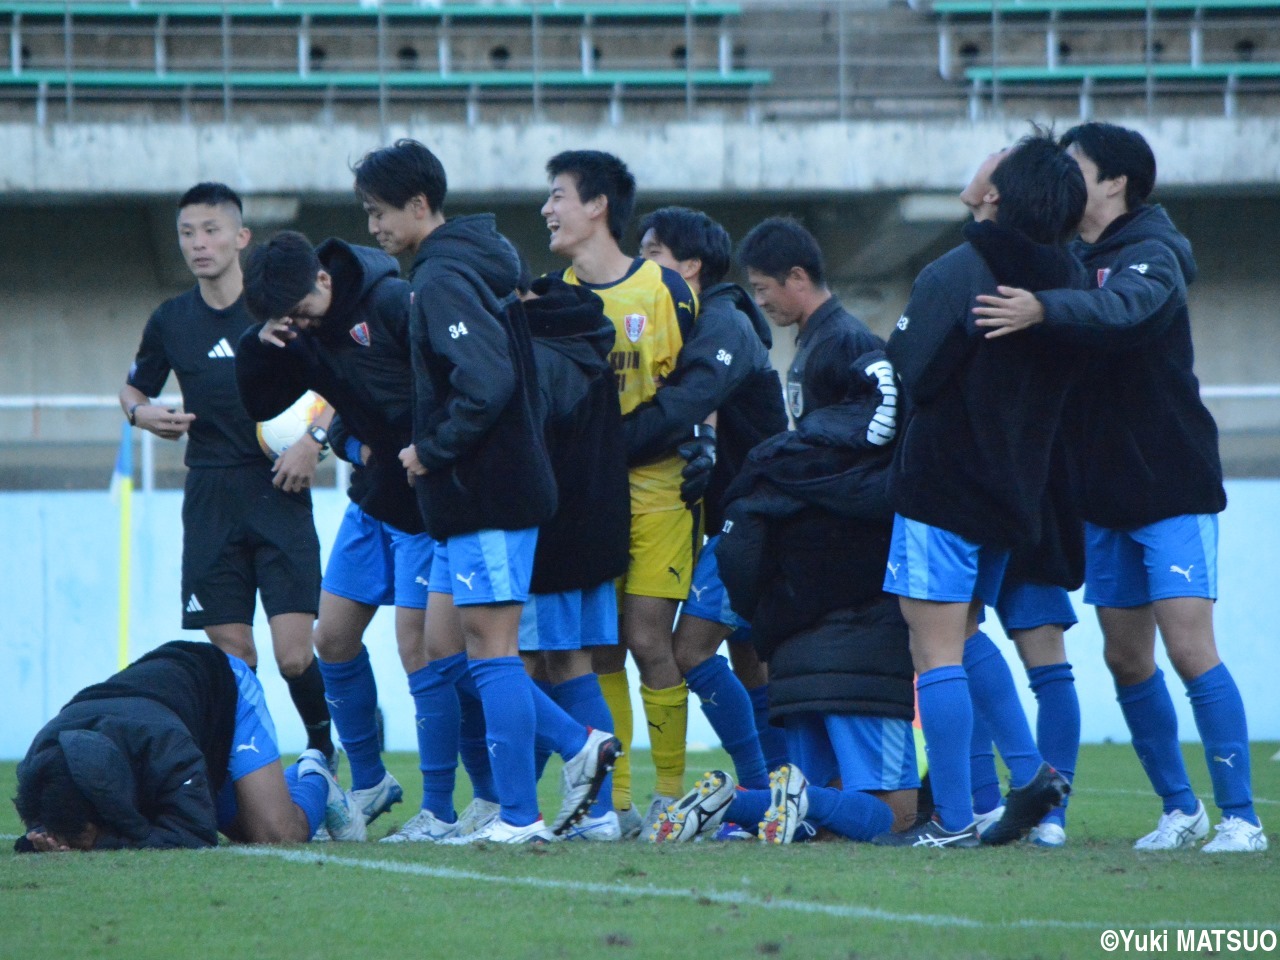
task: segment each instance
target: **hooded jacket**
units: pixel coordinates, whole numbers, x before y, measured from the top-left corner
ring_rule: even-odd
[[[770,438],[753,450],[727,493],[726,519],[716,557],[734,611],[752,623],[752,639],[770,671],[770,716],[774,722],[793,712],[833,712],[909,718],[913,716],[912,666],[905,627],[896,600],[881,589],[893,523],[886,486],[891,453],[885,424],[893,405],[892,374],[881,350],[859,357],[860,389],[841,402],[811,410],[798,423],[795,431]]]
[[[558,506],[555,515],[540,527],[531,590],[542,595],[591,588],[623,575],[629,562],[630,501],[625,442],[616,378],[608,359],[616,337],[612,322],[604,314],[602,300],[588,289],[548,275],[534,282],[535,299],[523,301],[532,340],[539,390],[546,412],[546,437],[557,489]]]
[[[414,383],[413,441],[420,461],[429,472],[414,485],[427,531],[437,540],[485,529],[522,529],[539,526],[555,512],[555,483],[546,449],[531,344],[524,312],[515,294],[520,259],[511,244],[497,230],[493,214],[456,217],[437,228],[423,241],[412,268],[413,301],[410,329]]]
[[[108,680],[82,690],[36,736],[18,770],[19,781],[37,775],[41,764],[50,761],[44,750],[56,742],[61,748],[76,784],[94,806],[105,829],[95,848],[194,848],[217,844],[216,796],[226,780],[238,700],[237,683],[225,654],[208,643],[177,641],[159,647]]]
[[[316,390],[338,413],[329,435],[334,450],[346,460],[345,441],[350,435],[371,448],[368,462],[353,469],[348,495],[366,514],[411,534],[424,530],[415,497],[397,455],[411,439],[413,386],[409,342],[410,285],[398,278],[399,264],[383,251],[329,238],[315,250],[324,269],[332,278],[332,303],[320,324],[289,341],[283,349],[258,339],[262,324],[252,326],[242,335],[236,355],[236,372],[242,401],[252,417],[264,421],[283,411],[307,389]]]
[[[1187,286],[1195,280],[1197,270],[1189,241],[1180,234],[1160,205],[1143,206],[1115,220],[1092,245],[1078,240],[1072,249],[1088,268],[1089,290],[1050,290],[1036,294],[1045,312],[1044,328],[1089,348],[1089,356],[1065,419],[1075,493],[1083,519],[1110,529],[1132,529],[1177,515],[1219,513],[1226,505],[1216,423],[1200,398],[1187,303]]]
[[[916,279],[908,305],[890,341],[889,356],[908,354],[927,345],[912,340],[921,332],[932,331],[933,325],[913,325],[913,318],[929,317],[934,325],[947,320],[964,335],[963,347],[946,366],[928,367],[929,382],[904,381],[907,416],[896,449],[890,485],[891,499],[897,514],[956,533],[973,542],[1008,548],[1033,546],[1040,540],[1051,457],[1067,394],[1080,365],[1078,355],[1041,328],[990,340],[975,326],[972,311],[977,294],[994,293],[998,284],[1036,291],[1086,285],[1082,267],[1064,247],[1037,244],[1023,234],[991,221],[967,224],[964,243],[927,266]]]
[[[763,440],[788,428],[781,383],[768,358],[773,339],[768,325],[748,293],[736,284],[720,283],[701,292],[698,316],[678,356],[676,367],[652,400],[640,405],[624,419],[630,462],[645,462],[669,455],[676,446],[691,437],[691,427],[705,421],[710,413],[717,412],[716,464],[703,502],[706,530],[718,530],[723,521],[722,498],[750,450]]]

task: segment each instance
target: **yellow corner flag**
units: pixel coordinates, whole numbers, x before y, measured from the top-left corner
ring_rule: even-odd
[[[110,485],[111,498],[119,504],[119,576],[118,599],[118,669],[124,669],[129,663],[130,583],[131,561],[131,502],[133,486],[133,460],[131,426],[126,421],[122,426],[121,439]]]

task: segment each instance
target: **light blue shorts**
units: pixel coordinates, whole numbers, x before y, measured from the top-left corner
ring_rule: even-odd
[[[826,787],[838,778],[844,789],[859,791],[888,791],[919,788],[920,780],[916,764],[915,741],[911,723],[906,720],[850,714],[829,714],[807,713],[786,716],[784,720],[788,760],[798,766],[812,784]]]
[[[947,530],[895,515],[889,554],[883,588],[886,592],[914,599],[942,602],[967,603],[976,597],[987,605],[995,604],[1009,557],[1008,549],[977,544]]]
[[[435,548],[435,541],[426,533],[410,534],[366,514],[354,503],[349,502],[332,549],[321,588],[334,595],[367,605],[426,609],[428,578]]]
[[[228,766],[228,775],[216,799],[216,813],[219,830],[225,830],[236,818],[238,811],[234,786],[235,782],[280,759],[275,728],[265,702],[265,696],[260,681],[244,661],[232,655],[227,655],[237,683],[238,693],[233,737]]]
[[[528,600],[538,532],[536,527],[517,531],[485,530],[455,536],[436,543],[429,579],[428,591],[452,594],[455,606],[507,603],[522,603]]]
[[[1085,602],[1101,607],[1130,608],[1145,605],[1153,601],[1181,597],[1217,599],[1217,568],[1218,515],[1178,515],[1131,531],[1117,531],[1085,523],[1086,567]]]
[[[1013,630],[1027,630],[1051,624],[1061,625],[1064,630],[1076,624],[1078,619],[1067,591],[1061,587],[1025,582],[1014,582],[1006,580],[1002,586],[995,606],[996,612],[1006,632]]]
[[[519,628],[519,649],[523,652],[578,650],[589,647],[617,644],[619,639],[616,583],[608,581],[593,588],[553,594],[532,594],[524,605]]]
[[[728,594],[719,576],[716,549],[720,536],[716,535],[707,540],[700,554],[692,576],[689,594],[682,607],[682,614],[721,624],[735,630],[748,625],[731,608]]]

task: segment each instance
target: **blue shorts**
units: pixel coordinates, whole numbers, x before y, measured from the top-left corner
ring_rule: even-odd
[[[617,644],[619,638],[616,584],[608,581],[593,588],[554,594],[532,594],[524,605],[519,628],[519,649],[524,652],[577,650],[590,647]]]
[[[968,604],[975,596],[988,606],[996,601],[1009,557],[1008,549],[977,544],[947,530],[895,515],[886,573],[883,588],[886,592],[914,599]]]
[[[435,544],[427,533],[410,534],[366,514],[355,503],[348,503],[331,552],[321,588],[334,595],[366,605],[426,609],[428,580]]]
[[[235,722],[227,777],[216,800],[218,827],[222,831],[233,822],[238,812],[234,788],[235,782],[280,759],[274,723],[268,711],[261,683],[244,661],[232,655],[227,656],[236,679],[238,691]]]
[[[1085,523],[1086,567],[1085,602],[1101,607],[1130,608],[1145,605],[1153,601],[1181,597],[1217,599],[1217,562],[1218,516],[1211,514],[1172,517],[1131,531],[1116,531]]]
[[[710,537],[703,547],[692,576],[689,594],[682,607],[682,614],[721,624],[735,630],[748,624],[731,609],[728,594],[719,576],[716,549],[720,536]]]
[[[1064,630],[1076,624],[1078,620],[1068,592],[1060,587],[1026,582],[1006,581],[1002,585],[995,607],[996,612],[1006,632],[1013,630],[1027,630],[1051,624],[1060,625]]]
[[[907,720],[851,714],[805,713],[787,716],[784,720],[788,760],[797,765],[811,783],[826,787],[839,778],[843,789],[859,791],[889,791],[919,788],[921,783],[916,764],[915,739],[911,723]]]
[[[538,532],[536,527],[517,531],[485,530],[455,536],[436,543],[429,579],[428,591],[452,594],[455,606],[507,603],[523,603],[528,599]]]
[[[746,625],[736,629],[726,638],[726,642],[730,644],[752,644],[752,634],[750,625]]]

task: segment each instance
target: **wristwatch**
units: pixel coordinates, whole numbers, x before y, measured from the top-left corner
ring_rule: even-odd
[[[308,428],[307,433],[322,449],[328,446],[329,437],[328,432],[323,426],[317,425],[313,425]]]

